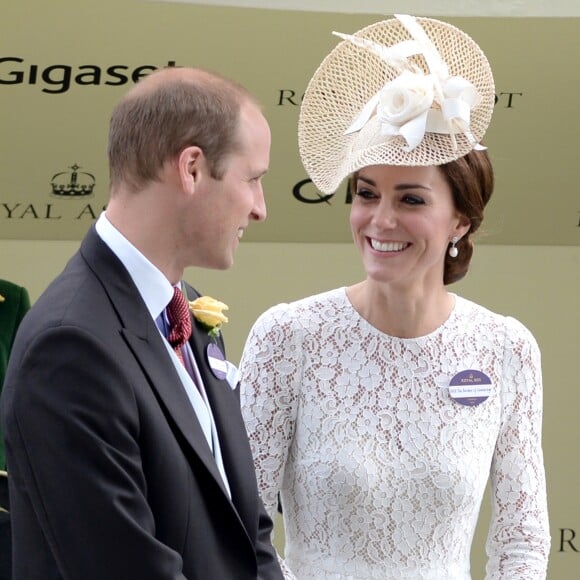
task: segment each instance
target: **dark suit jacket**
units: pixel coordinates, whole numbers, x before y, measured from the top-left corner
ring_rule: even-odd
[[[35,304],[19,329],[7,372],[0,412],[5,428],[10,485],[13,538],[13,571],[15,580],[149,580],[164,579],[219,580],[282,579],[270,538],[272,524],[259,498],[252,459],[236,395],[226,381],[215,379],[204,357],[209,335],[195,327],[191,342],[213,411],[232,495],[230,501],[195,414],[154,323],[128,273],[92,229],[63,272]]]

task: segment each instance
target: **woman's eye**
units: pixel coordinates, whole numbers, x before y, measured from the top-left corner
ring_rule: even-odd
[[[356,191],[356,195],[364,199],[373,199],[377,196],[372,191],[365,189],[360,189]]]
[[[421,205],[425,203],[423,199],[421,197],[413,195],[407,195],[403,198],[403,202],[410,205]]]

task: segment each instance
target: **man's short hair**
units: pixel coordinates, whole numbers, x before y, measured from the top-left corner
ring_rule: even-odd
[[[247,101],[258,106],[254,97],[243,87],[234,81],[215,73],[197,69],[165,69],[154,73],[139,83],[121,99],[111,116],[108,146],[111,191],[121,183],[135,190],[156,179],[166,162],[177,157],[187,146],[197,146],[201,148],[208,162],[212,177],[220,179],[223,174],[225,158],[238,148],[238,128],[241,105]]]

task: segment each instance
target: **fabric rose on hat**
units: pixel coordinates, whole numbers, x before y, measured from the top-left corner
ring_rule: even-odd
[[[380,121],[382,134],[389,136],[402,135],[408,144],[405,149],[409,151],[413,149],[421,142],[425,133],[429,111],[433,104],[434,98],[433,80],[431,76],[407,71],[403,71],[397,78],[386,84],[379,94],[379,102],[377,106],[377,114]]]

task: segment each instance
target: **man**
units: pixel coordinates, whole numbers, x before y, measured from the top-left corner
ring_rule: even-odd
[[[2,388],[8,360],[17,329],[23,317],[30,307],[30,301],[28,292],[25,288],[6,280],[0,279],[0,394]],[[0,429],[0,578],[7,579],[11,578],[11,533],[9,511],[7,474],[5,470],[5,458],[3,440]]]
[[[195,69],[164,69],[142,80],[121,100],[112,115],[109,135],[110,199],[107,207],[63,272],[35,304],[19,329],[8,369],[2,403],[10,485],[14,550],[14,579],[129,580],[184,579],[217,580],[282,579],[270,538],[272,524],[259,499],[251,456],[236,394],[225,379],[219,355],[220,339],[216,341],[194,320],[190,341],[182,346],[173,339],[187,321],[178,321],[171,308],[185,268],[189,266],[224,269],[232,265],[234,252],[247,225],[266,218],[261,179],[269,165],[270,129],[257,104],[244,88],[215,74]],[[193,320],[184,306],[188,325]],[[189,287],[189,299],[198,295]]]
[[[25,288],[7,280],[0,279],[0,394],[1,392],[10,353],[17,329],[25,314],[30,307],[30,300],[28,292]],[[3,441],[0,439],[0,470],[5,470],[5,458]],[[0,506],[6,507],[0,498]]]

